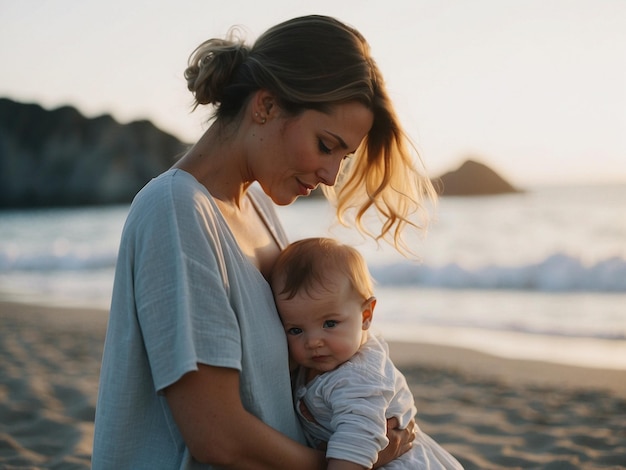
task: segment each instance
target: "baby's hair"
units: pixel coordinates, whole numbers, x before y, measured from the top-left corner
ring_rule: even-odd
[[[373,295],[373,283],[365,259],[355,248],[340,243],[333,239],[320,237],[321,238],[309,238],[297,241],[291,244],[281,252],[273,268],[270,280],[272,286],[275,290],[275,295],[285,296],[289,300],[303,290],[310,296],[314,296],[314,290],[318,288],[329,289],[330,278],[327,273],[339,272],[345,276],[349,281],[353,290],[365,301]]]

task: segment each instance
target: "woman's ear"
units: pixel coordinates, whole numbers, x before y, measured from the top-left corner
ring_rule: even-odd
[[[376,304],[376,298],[372,296],[363,303],[362,308],[362,329],[367,330],[371,325],[373,318],[374,309]]]
[[[263,89],[256,92],[252,100],[252,104],[251,109],[254,121],[260,124],[264,124],[270,117],[275,107],[275,99],[273,94],[266,90]]]

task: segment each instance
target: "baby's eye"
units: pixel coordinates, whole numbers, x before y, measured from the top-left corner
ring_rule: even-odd
[[[324,328],[334,328],[339,323],[335,320],[326,320],[324,323]]]
[[[318,147],[319,149],[322,153],[330,155],[332,153],[332,149],[327,146],[323,141],[322,139],[318,139]]]
[[[302,333],[302,329],[294,327],[287,330],[287,334],[292,335],[298,335]]]

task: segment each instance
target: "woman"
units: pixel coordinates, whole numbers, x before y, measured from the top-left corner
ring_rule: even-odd
[[[325,469],[323,453],[307,448],[292,407],[287,346],[266,277],[287,240],[271,204],[287,205],[321,184],[332,188],[340,174],[336,199],[339,218],[353,208],[357,228],[364,213],[372,207],[385,221],[377,238],[388,239],[401,250],[401,231],[407,224],[419,226],[408,218],[421,210],[420,199],[433,192],[428,180],[417,172],[365,39],[356,31],[331,17],[311,16],[289,20],[270,29],[250,48],[234,38],[206,41],[192,54],[185,76],[198,104],[211,104],[216,111],[210,128],[173,168],[149,183],[134,199],[122,236],[102,367],[95,426],[93,468],[196,468],[203,463],[226,468]],[[411,429],[388,432],[393,445],[379,459],[381,464],[410,449]],[[355,153],[348,170],[340,171],[345,158]]]

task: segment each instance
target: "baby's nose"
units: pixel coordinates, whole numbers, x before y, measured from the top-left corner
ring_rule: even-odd
[[[311,335],[307,337],[307,345],[310,349],[314,349],[319,347],[321,346],[323,342],[321,338],[317,335]]]

